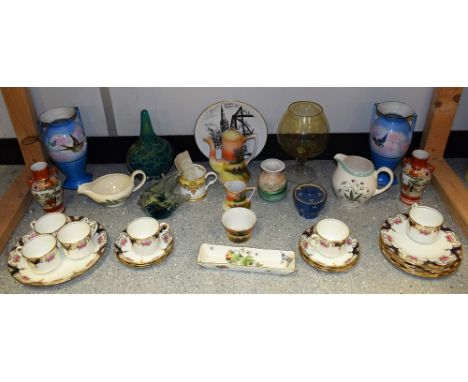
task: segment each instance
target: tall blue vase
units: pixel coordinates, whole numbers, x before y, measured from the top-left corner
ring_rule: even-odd
[[[61,107],[47,110],[40,116],[39,121],[41,131],[44,143],[47,148],[49,155],[60,170],[66,177],[64,184],[64,188],[69,189],[77,189],[80,184],[92,181],[92,175],[86,172],[87,148],[87,141],[78,107]]]
[[[417,117],[413,109],[404,102],[388,101],[374,104],[371,121],[369,139],[372,161],[377,169],[383,166],[388,167],[394,171],[396,167],[400,164],[410,145]],[[380,173],[377,180],[379,188],[389,183],[389,175],[385,173]],[[394,180],[393,184],[397,184],[397,176],[394,176]]]

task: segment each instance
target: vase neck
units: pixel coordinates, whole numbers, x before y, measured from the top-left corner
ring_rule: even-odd
[[[147,110],[143,110],[141,111],[140,120],[140,138],[139,138],[143,143],[154,142],[158,138],[156,134],[154,132],[149,114]]]
[[[44,162],[35,162],[31,167],[31,171],[34,179],[36,180],[40,180],[47,179],[49,176],[49,170],[47,164]]]

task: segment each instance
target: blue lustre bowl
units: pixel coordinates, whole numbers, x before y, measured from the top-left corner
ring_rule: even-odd
[[[327,198],[327,194],[326,190],[322,187],[316,184],[312,183],[304,183],[296,186],[293,191],[293,196],[294,204],[300,216],[304,217],[306,219],[313,219],[317,217],[319,213],[323,208],[326,202]]]

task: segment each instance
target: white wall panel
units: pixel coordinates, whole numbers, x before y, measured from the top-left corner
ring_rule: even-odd
[[[433,88],[111,88],[111,95],[118,135],[139,135],[139,111],[144,108],[149,109],[156,132],[162,135],[192,135],[195,122],[199,114],[206,106],[223,99],[236,99],[252,104],[262,113],[267,122],[270,133],[275,133],[278,121],[289,103],[299,99],[309,99],[317,101],[324,106],[333,132],[368,132],[372,106],[374,102],[389,100],[402,100],[414,107],[419,116],[417,130],[423,128]],[[99,88],[30,88],[38,114],[49,108],[66,105],[76,105],[80,107],[88,136],[107,136],[108,132]],[[468,89],[461,98],[453,129],[458,130],[468,130]],[[6,138],[15,136],[2,98],[0,96],[0,138]]]
[[[31,92],[38,116],[43,112],[50,108],[64,106],[78,106],[80,110],[84,126],[87,136],[108,136],[107,126],[100,93],[99,88],[31,88]]]
[[[421,130],[424,126],[425,118],[431,98],[432,88],[112,88],[111,92],[117,128],[119,135],[137,135],[139,131],[139,111],[144,108],[149,109],[156,132],[163,135],[193,134],[195,122],[200,112],[207,106],[220,100],[232,99],[244,101],[256,107],[262,114],[266,120],[270,133],[275,133],[278,121],[289,103],[301,99],[309,99],[314,100],[322,104],[329,119],[332,132],[368,132],[372,106],[374,102],[389,100],[400,100],[408,103],[414,108],[419,116],[416,129]]]
[[[9,116],[6,106],[4,102],[3,96],[0,91],[0,139],[3,138],[13,138],[16,136],[12,125]]]

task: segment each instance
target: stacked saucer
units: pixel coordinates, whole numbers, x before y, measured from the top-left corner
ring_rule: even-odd
[[[315,240],[309,240],[314,233],[313,226],[302,233],[299,242],[299,250],[302,257],[308,264],[320,270],[328,272],[343,272],[348,270],[355,266],[359,258],[359,242],[350,234],[343,246],[340,247],[331,252],[324,253],[317,244]]]
[[[408,235],[407,231],[409,223],[409,214],[399,214],[394,217],[387,219],[381,228],[379,242],[381,251],[390,262],[398,268],[413,275],[430,278],[436,278],[448,275],[454,272],[460,264],[463,255],[462,246],[455,233],[448,227],[442,226],[435,242],[430,244],[421,244],[411,239]]]

